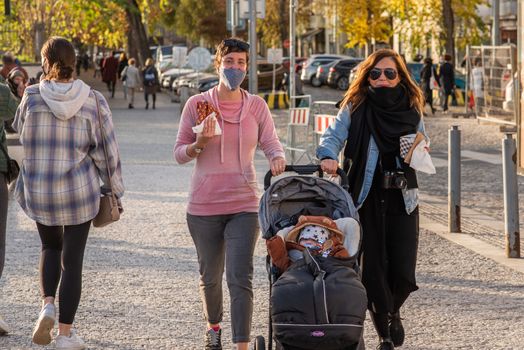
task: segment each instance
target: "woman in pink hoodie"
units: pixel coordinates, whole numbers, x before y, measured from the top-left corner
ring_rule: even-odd
[[[225,268],[231,303],[232,340],[237,349],[247,349],[249,344],[253,302],[252,282],[254,249],[258,235],[258,192],[254,161],[256,147],[260,147],[269,161],[273,175],[280,175],[285,169],[284,152],[277,135],[270,111],[263,99],[239,88],[246,75],[249,58],[248,54],[249,44],[237,39],[224,39],[218,46],[215,58],[215,65],[221,81],[217,87],[190,98],[183,110],[176,144],[174,150],[175,159],[181,164],[196,159],[191,185],[187,213],[187,223],[197,251],[200,270],[200,289],[207,326],[205,337],[205,349],[222,349],[220,324],[223,314],[222,277]],[[202,130],[193,131],[195,125]]]

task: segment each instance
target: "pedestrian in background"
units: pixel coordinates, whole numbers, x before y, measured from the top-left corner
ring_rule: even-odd
[[[410,294],[418,289],[415,276],[419,233],[418,186],[415,171],[406,164],[400,153],[400,137],[424,131],[424,125],[421,117],[424,106],[424,96],[410,74],[402,58],[394,50],[382,49],[373,53],[358,66],[356,76],[345,95],[336,119],[324,133],[317,151],[317,156],[321,161],[321,167],[327,174],[335,174],[338,166],[337,156],[344,147],[344,169],[348,174],[350,194],[358,210],[363,232],[361,254],[362,280],[368,296],[368,308],[374,325],[380,339],[379,350],[390,350],[403,344],[405,335],[400,316],[400,309]]]
[[[6,80],[10,71],[16,68],[17,69],[21,71],[24,75],[24,80],[28,82],[29,78],[27,71],[20,65],[16,64],[15,57],[10,53],[6,53],[2,58],[2,63],[3,65],[1,70],[0,71],[0,76],[2,76],[4,80]]]
[[[122,73],[124,69],[128,66],[128,59],[124,51],[120,55],[119,59],[118,70],[118,79],[124,81],[122,78]],[[123,84],[123,87],[124,99],[127,100],[127,88],[126,84]]]
[[[430,105],[431,111],[433,116],[435,113],[435,109],[433,105],[433,90],[438,86],[431,86],[431,84],[438,84],[438,76],[435,67],[433,67],[433,63],[432,58],[428,57],[424,59],[424,65],[420,73],[420,78],[422,90],[424,94],[425,98],[425,103]]]
[[[444,61],[441,65],[439,70],[440,84],[442,91],[442,99],[443,97],[442,105],[443,111],[447,113],[448,107],[448,99],[451,95],[453,100],[454,96],[453,95],[455,84],[454,67],[452,63],[452,56],[448,54],[444,54]]]
[[[15,197],[24,212],[35,221],[42,244],[39,268],[41,286],[42,308],[34,329],[32,339],[35,344],[46,345],[50,343],[56,318],[55,297],[59,286],[59,305],[58,334],[55,339],[56,349],[85,349],[85,344],[72,327],[81,296],[83,258],[91,221],[98,213],[100,196],[111,188],[106,164],[109,163],[113,190],[119,199],[124,193],[119,155],[109,105],[101,93],[93,90],[81,80],[72,78],[75,67],[75,52],[71,43],[62,37],[52,37],[43,46],[41,52],[44,77],[40,84],[27,87],[15,117],[14,127],[19,132],[24,156],[21,172],[16,184]],[[102,138],[104,138],[107,147],[108,157],[106,162]],[[101,189],[99,178],[104,183]]]
[[[102,73],[102,79],[106,84],[108,88],[109,92],[111,92],[111,98],[114,98],[116,81],[117,80],[118,66],[119,62],[115,56],[115,51],[111,51],[110,55],[104,58],[101,65]]]
[[[8,76],[7,80],[7,84],[10,89],[12,94],[17,100],[17,104],[19,103],[22,97],[26,87],[27,81],[25,81],[25,77],[22,71],[17,67],[12,69]],[[16,133],[12,126],[13,118],[4,121],[4,128],[7,133]]]
[[[144,91],[144,96],[146,104],[145,109],[149,109],[149,95],[152,95],[152,108],[155,109],[156,99],[156,93],[159,88],[159,79],[157,70],[154,66],[154,62],[152,58],[148,58],[145,63],[145,66],[142,72],[142,80]]]
[[[259,233],[258,218],[258,193],[254,157],[258,144],[268,159],[273,176],[281,174],[285,168],[284,150],[278,139],[272,117],[267,105],[263,99],[244,90],[240,86],[246,75],[249,59],[257,59],[248,57],[249,44],[241,40],[229,38],[222,41],[217,47],[214,65],[220,77],[219,85],[206,92],[191,97],[184,107],[174,151],[175,158],[180,165],[196,159],[191,182],[189,202],[187,208],[187,224],[197,251],[200,275],[200,290],[207,327],[205,335],[205,349],[210,350],[222,349],[220,324],[223,320],[223,301],[222,280],[225,267],[230,296],[232,339],[236,349],[247,350],[249,345],[253,307],[253,257],[255,245]],[[191,128],[198,124],[204,129],[196,135]],[[222,133],[217,136],[218,124]]]
[[[129,98],[129,103],[128,108],[130,109],[134,108],[134,104],[135,92],[139,87],[141,83],[141,79],[139,70],[136,66],[136,61],[134,58],[130,58],[128,63],[130,64],[122,70],[122,75],[121,79],[128,90]]]
[[[4,266],[5,260],[6,230],[8,203],[8,187],[6,175],[8,168],[7,163],[7,159],[3,151],[0,151],[0,278],[1,278]],[[0,75],[0,146],[7,154],[7,142],[4,127],[4,122],[10,120],[14,117],[19,101],[12,93],[10,88],[5,84],[2,77]],[[0,336],[8,334],[9,328],[6,322],[0,317]]]
[[[481,113],[484,106],[484,93],[483,80],[484,70],[482,66],[482,60],[480,57],[476,57],[474,61],[474,67],[472,70],[472,87],[474,100],[475,110],[476,115],[479,116]]]

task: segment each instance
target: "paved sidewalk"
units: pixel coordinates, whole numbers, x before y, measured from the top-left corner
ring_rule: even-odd
[[[172,104],[166,95],[160,95],[157,110],[144,111],[139,93],[135,110],[128,110],[120,90],[116,99],[110,100],[118,139],[121,149],[124,179],[127,190],[124,200],[125,213],[119,222],[102,229],[93,229],[88,242],[85,260],[83,294],[76,320],[78,331],[91,349],[201,349],[204,326],[198,289],[198,268],[195,251],[185,223],[185,209],[192,164],[178,166],[172,159],[172,148],[175,141],[179,119],[178,104]],[[422,228],[420,238],[418,277],[419,290],[409,299],[403,312],[407,334],[405,349],[522,349],[521,335],[524,325],[524,275]],[[6,267],[0,283],[0,313],[13,329],[9,337],[0,337],[0,349],[43,349],[31,344],[31,332],[39,310],[38,263],[40,244],[34,225],[11,200],[9,210]],[[255,254],[255,308],[252,335],[267,334],[268,286],[265,264],[265,249],[263,240],[259,240]],[[224,349],[231,349],[228,304],[226,297],[224,331]],[[367,320],[365,334],[367,349],[374,349],[377,343],[371,324]],[[256,164],[260,183],[268,167],[265,160],[257,154]]]

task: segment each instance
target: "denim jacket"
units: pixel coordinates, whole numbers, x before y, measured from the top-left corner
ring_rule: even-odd
[[[320,140],[320,144],[316,152],[317,158],[320,159],[326,158],[337,159],[339,154],[343,149],[349,134],[349,129],[351,124],[350,111],[350,106],[346,106],[340,110],[334,122],[329,127],[322,136]],[[379,155],[379,149],[372,135],[371,134],[369,145],[365,173],[365,177],[361,191],[355,204],[358,210],[360,208],[367,197],[371,187]],[[406,211],[409,215],[414,211],[418,204],[418,188],[406,189],[402,190]],[[425,135],[426,135],[422,118],[417,129]]]

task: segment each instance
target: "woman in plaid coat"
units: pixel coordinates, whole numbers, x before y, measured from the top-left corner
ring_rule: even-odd
[[[76,57],[73,46],[64,38],[52,37],[44,45],[41,52],[44,76],[39,85],[27,87],[15,117],[14,127],[19,133],[24,155],[20,176],[16,184],[15,195],[17,201],[28,216],[35,221],[42,243],[40,267],[41,292],[43,304],[33,335],[33,342],[42,345],[50,344],[56,315],[54,302],[58,285],[60,294],[58,335],[55,339],[57,349],[84,349],[84,343],[71,327],[80,299],[83,256],[91,221],[97,214],[101,192],[109,190],[106,161],[102,141],[104,136],[108,152],[108,162],[112,176],[113,190],[118,198],[122,197],[124,192],[118,148],[113,128],[111,112],[102,94],[93,90],[83,82],[72,78]],[[97,107],[96,98],[100,104],[100,112]],[[100,126],[98,111],[103,122]],[[104,184],[100,188],[100,178]]]

